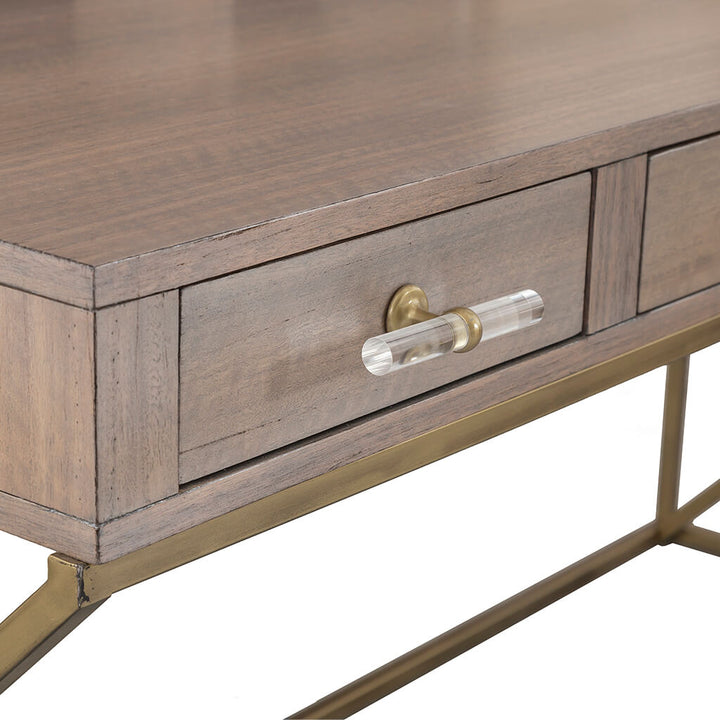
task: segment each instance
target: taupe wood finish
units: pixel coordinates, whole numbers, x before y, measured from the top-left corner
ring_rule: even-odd
[[[48,254],[41,254],[25,248],[0,241],[0,277],[3,285],[31,289],[33,293],[84,308],[92,308],[94,304],[94,283],[93,268]]]
[[[0,529],[51,549],[88,562],[99,562],[100,558],[98,550],[98,529],[97,525],[28,501],[5,492],[0,491]]]
[[[16,411],[0,481],[0,525],[90,561],[115,556],[337,466],[489,404],[691,323],[717,309],[720,296],[716,287],[596,334],[509,364],[298,442],[169,496],[173,446],[149,446],[172,438],[172,356],[171,298],[156,299],[158,316],[135,324],[141,340],[113,346],[110,319],[119,317],[125,338],[136,321],[122,303],[352,238],[720,131],[720,5],[702,0],[623,1],[589,4],[579,0],[438,3],[427,0],[243,3],[218,0],[209,12],[202,0],[27,2],[0,3],[0,62],[3,103],[0,127],[0,284],[32,291],[31,297],[3,287],[0,315],[3,325],[2,365],[21,368],[0,386],[2,421]],[[101,384],[118,380],[126,391],[114,399],[108,384],[98,388],[98,417],[94,418],[95,375]],[[104,457],[87,476],[76,449],[95,467],[96,443]],[[150,408],[129,394],[132,387],[156,399]],[[236,459],[233,451],[213,458],[212,468]],[[688,160],[704,177],[716,182],[715,172]],[[104,353],[94,367],[94,329]],[[31,320],[21,332],[15,324],[25,313]],[[7,350],[28,337],[35,345]],[[14,497],[14,489],[41,505]],[[37,442],[27,443],[24,422]],[[144,338],[157,339],[156,354]]]
[[[0,282],[87,306],[90,267],[96,305],[102,306],[161,291],[517,189],[720,130],[720,4],[704,0],[670,0],[659,9],[652,0],[611,0],[599,4],[576,0],[511,0],[499,3],[419,0],[372,0],[360,3],[318,1],[251,3],[217,0],[210,13],[202,0],[23,2],[0,3],[0,65],[2,72],[0,239],[37,251],[27,273],[0,266]],[[68,260],[49,281],[45,252]]]
[[[517,190],[619,160],[632,155],[717,131],[720,127],[720,104],[640,122],[559,144],[527,151],[521,154],[363,196],[294,215],[137,256],[97,267],[95,274],[95,302],[101,306],[191,283],[279,258],[456,207]]]
[[[0,490],[86,520],[95,520],[95,459],[93,313],[13,289],[0,286],[0,423]]]
[[[650,158],[639,302],[639,310],[644,311],[709,286],[720,282],[720,135],[657,154]]]
[[[178,373],[179,293],[175,291],[93,312],[0,285],[0,493],[0,528],[33,539],[64,551],[77,550],[85,557],[96,524],[166,497],[178,490]],[[31,502],[13,506],[11,497]],[[77,545],[72,541],[73,527],[77,530]]]
[[[571,340],[544,352],[510,363],[360,420],[318,437],[278,451],[207,480],[187,485],[176,495],[98,526],[21,499],[0,491],[0,526],[4,529],[87,562],[105,562],[275,492],[401,442],[522,393],[543,385],[715,315],[720,304],[720,287],[714,287],[594,335]]]
[[[714,316],[720,307],[720,287],[714,287],[592,335],[578,337],[540,353],[508,363],[369,417],[242,465],[236,469],[184,487],[179,494],[102,525],[99,529],[99,552],[103,563],[263,497],[404,441],[525,392],[539,387]]]
[[[182,292],[180,465],[182,481],[192,480],[324,430],[480,370],[576,334],[582,326],[591,176],[585,174],[467,207],[188,288]],[[393,292],[406,282],[422,286],[437,313],[459,305],[472,305],[530,287],[541,294],[545,303],[544,320],[533,328],[488,342],[470,353],[455,354],[385,377],[374,377],[363,366],[360,352],[366,338],[385,332],[385,311]]]
[[[173,494],[178,490],[178,333],[179,305],[178,292],[174,291],[115,306],[98,311],[96,336],[97,372],[97,432],[98,474],[97,479],[98,521],[102,522]]]
[[[588,281],[586,303],[585,332],[593,333],[634,316],[637,310],[638,287],[647,164],[647,157],[642,155],[611,165],[599,168],[596,173],[590,250],[588,262]]]

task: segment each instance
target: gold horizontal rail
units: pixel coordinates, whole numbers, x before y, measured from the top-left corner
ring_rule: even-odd
[[[720,556],[720,533],[710,530],[690,525],[679,532],[673,539],[674,543],[693,549],[717,556]]]
[[[652,522],[532,586],[338,690],[287,719],[346,718],[544,608],[556,601],[657,545],[659,540],[656,523]]]

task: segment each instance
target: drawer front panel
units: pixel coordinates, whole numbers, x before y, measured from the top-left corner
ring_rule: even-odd
[[[589,173],[584,174],[431,217],[183,289],[182,294],[180,368],[180,417],[181,481],[188,481],[249,459],[578,333],[582,325],[590,191]],[[367,373],[360,358],[364,339],[383,333],[386,305],[396,289],[405,283],[417,283],[427,292],[431,309],[439,312],[458,305],[470,305],[530,287],[542,295],[546,308],[542,322],[523,331],[483,343],[471,352],[446,356],[380,378]]]
[[[639,299],[639,311],[645,311],[720,282],[720,135],[656,154],[650,158]]]

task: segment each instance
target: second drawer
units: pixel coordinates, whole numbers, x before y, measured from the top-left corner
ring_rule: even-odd
[[[639,292],[639,311],[643,312],[711,286],[720,282],[720,134],[715,136],[660,152],[650,157],[649,164],[642,259]]]
[[[182,293],[180,357],[180,477],[184,483],[265,453],[578,333],[582,326],[590,189],[590,174],[584,174],[423,219],[183,289]],[[419,285],[427,292],[431,309],[439,312],[458,305],[471,305],[527,288],[540,292],[546,305],[542,323],[517,333],[492,340],[465,354],[453,354],[381,378],[369,374],[360,359],[364,339],[382,333],[386,306],[396,289],[407,282]]]

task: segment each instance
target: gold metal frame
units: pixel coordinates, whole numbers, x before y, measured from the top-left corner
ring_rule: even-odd
[[[720,556],[720,533],[696,527],[692,521],[720,500],[720,479],[683,506],[677,506],[690,353],[720,341],[720,315],[712,319],[482,411],[431,432],[285,490],[105,564],[91,565],[56,554],[50,556],[47,582],[0,625],[0,693],[7,688],[114,593],[237,542],[526,423],[658,367],[667,365],[664,417],[656,517],[650,523],[439,636],[295,714],[293,718],[345,718],[658,544],[674,543]]]

